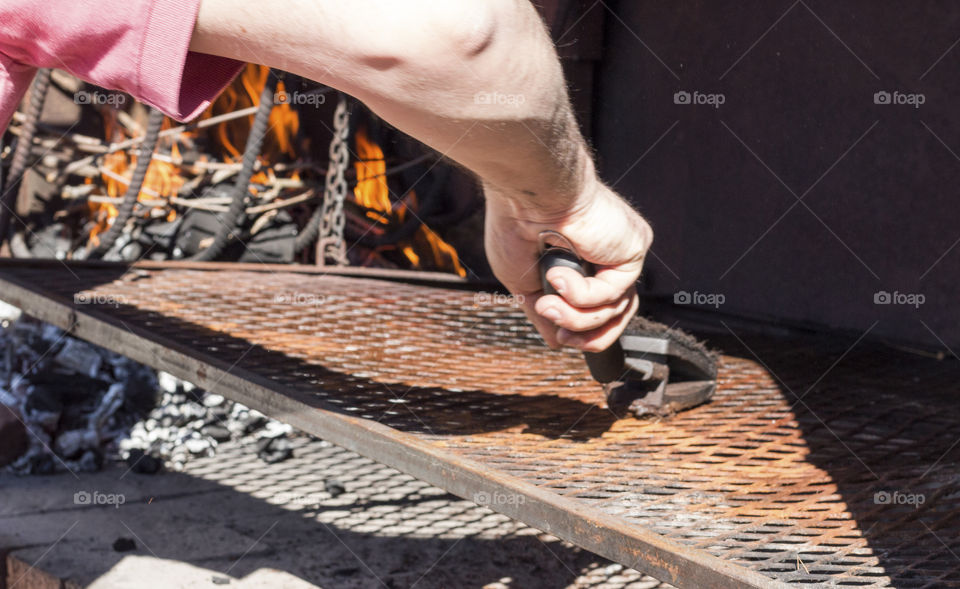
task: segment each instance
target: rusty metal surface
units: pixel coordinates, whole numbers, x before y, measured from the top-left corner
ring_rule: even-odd
[[[753,339],[733,333],[713,343],[725,350],[717,395],[713,403],[662,421],[617,420],[605,409],[578,353],[549,351],[538,342],[519,310],[488,295],[360,278],[276,271],[93,267],[31,267],[9,262],[0,266],[0,297],[57,324],[72,325],[77,334],[251,404],[275,416],[597,552],[681,586],[775,586],[781,583],[866,587],[960,587],[960,413],[955,404],[960,371],[956,361],[938,361],[841,339]]]

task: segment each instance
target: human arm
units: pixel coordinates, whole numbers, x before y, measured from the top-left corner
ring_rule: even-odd
[[[653,235],[648,225],[626,202],[601,183],[570,106],[560,64],[540,17],[528,0],[404,0],[354,0],[345,3],[332,0],[203,0],[190,47],[193,51],[270,65],[333,86],[359,98],[387,121],[474,172],[482,182],[487,199],[486,248],[493,271],[511,292],[524,296],[524,309],[550,346],[562,343],[593,351],[606,348],[618,336],[638,306],[634,286]],[[553,269],[548,278],[561,295],[542,296],[537,267],[537,235],[547,228],[562,233],[576,246],[579,254],[599,268],[596,278],[584,279],[567,269]]]

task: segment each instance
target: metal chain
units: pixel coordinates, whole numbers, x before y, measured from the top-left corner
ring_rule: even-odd
[[[318,243],[317,258],[322,265],[328,260],[339,266],[348,264],[344,237],[345,217],[343,207],[348,187],[345,176],[349,162],[348,144],[350,123],[350,115],[346,97],[341,94],[335,111],[333,124],[334,131],[329,150],[329,163],[326,177],[321,219],[320,236]]]

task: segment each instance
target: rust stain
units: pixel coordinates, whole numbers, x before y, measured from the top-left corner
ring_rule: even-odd
[[[518,479],[672,538],[687,548],[810,583],[851,580],[869,587],[894,584],[898,574],[958,578],[960,565],[944,548],[960,540],[955,517],[960,489],[960,450],[951,448],[960,411],[948,403],[905,403],[902,396],[954,395],[960,372],[953,364],[890,356],[877,348],[854,349],[802,403],[780,385],[780,378],[800,393],[813,384],[850,342],[837,343],[837,352],[822,342],[773,340],[750,347],[778,374],[776,378],[746,352],[723,357],[717,396],[712,403],[661,421],[617,420],[602,407],[602,397],[578,353],[547,350],[514,305],[478,303],[473,293],[362,279],[283,272],[151,270],[134,282],[112,282],[107,270],[77,268],[87,293],[123,296],[127,304],[104,312],[191,349],[273,380],[285,389],[312,396],[318,406],[382,423],[488,467],[491,480]],[[896,477],[896,489],[943,498],[916,506],[878,505],[873,497],[887,482],[877,480],[870,471]],[[69,299],[76,281],[61,280],[48,271],[22,269],[17,276]],[[678,576],[683,569],[655,554],[637,554],[639,559]],[[583,533],[594,546],[607,541],[601,528]],[[935,464],[935,476],[923,476]]]

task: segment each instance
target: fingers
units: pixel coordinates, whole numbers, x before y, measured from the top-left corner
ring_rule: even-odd
[[[527,297],[522,306],[525,313],[528,318],[543,338],[546,344],[553,349],[557,349],[562,346],[557,338],[558,327],[551,321],[540,315],[535,308],[537,300],[544,297],[540,296],[533,300],[536,297]]]
[[[580,309],[572,306],[559,296],[553,295],[542,295],[533,300],[528,299],[523,306],[528,317],[543,337],[548,346],[555,349],[561,346],[568,346],[591,352],[604,351],[618,339],[639,308],[639,299],[632,285],[617,303],[586,309]]]
[[[617,302],[590,308],[578,308],[573,306],[560,296],[554,295],[541,296],[535,303],[535,310],[539,316],[549,321],[554,325],[575,332],[584,332],[603,326],[615,317],[624,313],[629,307],[633,293],[633,288],[622,294]]]
[[[590,308],[614,304],[624,297],[624,293],[633,287],[640,274],[640,263],[619,266],[614,268],[602,268],[592,277],[584,277],[573,269],[562,267],[552,268],[547,274],[547,279],[561,297],[575,307],[582,308]]]
[[[639,307],[639,300],[635,292],[631,298],[626,312],[616,316],[601,327],[585,332],[574,332],[561,327],[556,334],[557,341],[563,345],[577,348],[587,352],[600,352],[610,347],[621,335]]]
[[[593,277],[584,277],[574,270],[562,267],[553,268],[547,274],[547,279],[559,294],[540,296],[524,305],[526,313],[551,348],[568,346],[591,352],[599,352],[608,348],[618,339],[637,310],[639,303],[634,284],[639,274],[639,263],[635,271],[629,266],[602,269]]]

